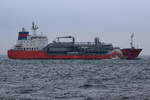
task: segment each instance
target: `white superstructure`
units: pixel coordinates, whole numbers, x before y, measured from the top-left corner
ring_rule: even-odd
[[[42,50],[45,46],[46,48],[46,46],[48,43],[48,38],[47,37],[42,35],[43,34],[37,34],[38,27],[36,27],[38,26],[34,24],[34,21],[32,24],[32,28],[31,29],[33,30],[33,34],[32,35],[28,34],[30,33],[28,32],[23,28],[22,29],[21,33],[20,31],[19,34],[18,39],[16,44],[14,48],[16,50],[33,50],[31,51],[38,50]]]

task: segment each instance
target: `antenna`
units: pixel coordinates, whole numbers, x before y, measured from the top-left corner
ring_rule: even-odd
[[[33,20],[32,25],[31,31],[32,29],[33,31],[33,35],[36,35],[36,31],[40,28],[36,25],[35,24]]]
[[[134,34],[133,32],[130,37],[131,39],[131,43],[130,41],[131,48],[134,48],[133,42]]]

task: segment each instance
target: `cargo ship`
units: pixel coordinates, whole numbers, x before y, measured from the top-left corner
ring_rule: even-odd
[[[31,34],[24,28],[22,28],[22,32],[21,30],[18,35],[18,39],[16,44],[12,49],[8,50],[8,57],[12,59],[111,59],[118,58],[133,59],[137,58],[141,50],[141,49],[138,51],[139,50],[134,48],[130,49],[122,49],[114,47],[113,46],[112,44],[108,44],[100,41],[98,37],[97,36],[94,40],[94,42],[76,42],[74,37],[72,36],[68,36],[56,37],[56,40],[51,43],[48,43],[48,38],[45,36],[41,34],[37,34],[37,31],[39,28],[33,21],[31,30],[32,28],[33,33]],[[61,41],[64,39],[71,40],[69,41]]]

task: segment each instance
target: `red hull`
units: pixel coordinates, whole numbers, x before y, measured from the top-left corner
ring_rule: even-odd
[[[136,59],[142,50],[143,49],[136,49],[132,48],[129,48],[125,49],[121,49],[123,56],[123,58],[128,59]]]
[[[18,51],[14,50],[9,50],[8,53],[8,57],[12,59],[111,59],[117,57],[118,57],[118,53],[116,52],[115,51],[110,54],[102,55],[49,55],[43,51],[22,51],[16,50]]]

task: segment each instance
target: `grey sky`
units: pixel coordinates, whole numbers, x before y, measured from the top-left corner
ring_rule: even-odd
[[[150,41],[150,0],[0,0],[0,54],[6,54],[8,49],[12,47],[16,43],[18,32],[22,27],[27,27],[25,28],[30,29],[32,21],[35,21],[39,26],[41,31],[48,36],[50,43],[56,36],[71,35],[75,36],[77,41],[93,41],[93,38],[96,36],[100,37],[101,40],[107,43],[111,43],[115,46],[118,46],[122,48],[129,47],[130,35],[133,32],[135,32],[135,44],[144,49],[142,53],[143,55],[150,54],[150,49],[149,45]]]

